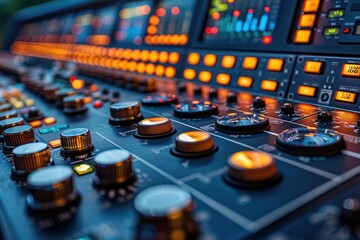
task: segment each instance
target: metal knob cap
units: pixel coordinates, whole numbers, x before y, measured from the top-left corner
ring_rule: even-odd
[[[0,105],[0,112],[4,112],[12,110],[12,105],[7,103],[7,104]]]
[[[0,115],[0,120],[8,119],[9,118],[13,118],[18,116],[18,114],[15,110],[11,110],[9,111],[1,112]]]
[[[84,100],[84,96],[80,95],[72,95],[74,96],[65,97],[63,100],[63,105],[64,109],[63,110],[65,114],[71,114],[82,113],[86,111],[87,111]]]
[[[167,133],[172,130],[172,126],[171,122],[168,118],[162,117],[155,117],[151,118],[148,118],[143,120],[138,123],[138,133],[142,135],[160,135],[166,133]]]
[[[143,115],[140,111],[140,103],[136,101],[128,101],[126,102],[119,102],[111,105],[110,110],[111,117],[110,118],[110,123],[114,125],[123,125],[135,123],[143,119]]]
[[[33,128],[31,126],[25,125],[21,125],[23,126],[18,126],[6,129],[3,133],[4,143],[4,152],[7,152],[13,148],[17,146],[22,145],[27,143],[31,143],[35,141],[35,137]]]
[[[61,155],[70,157],[73,156],[78,156],[92,151],[94,147],[93,146],[91,138],[90,130],[86,128],[73,128],[75,129],[71,129],[63,131],[60,135],[61,145]]]
[[[23,118],[19,117],[14,117],[16,118],[12,118],[1,120],[0,123],[0,134],[2,135],[5,130],[12,127],[18,126],[25,125],[25,120]]]

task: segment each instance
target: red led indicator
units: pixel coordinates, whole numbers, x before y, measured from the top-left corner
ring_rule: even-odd
[[[235,18],[236,17],[239,17],[240,15],[240,11],[239,10],[235,10],[233,14]]]
[[[345,34],[349,34],[351,31],[352,30],[348,27],[345,27],[343,30],[344,35]]]
[[[164,17],[166,14],[166,10],[163,8],[158,8],[156,11],[156,15],[160,17]]]
[[[254,9],[248,9],[248,13],[254,13]]]
[[[176,6],[171,9],[171,13],[174,15],[176,15],[180,14],[180,8]]]
[[[266,45],[273,43],[272,42],[272,36],[264,36],[262,39],[262,43]]]
[[[95,101],[93,104],[94,108],[100,108],[104,105],[103,104],[102,102],[98,100],[99,101]]]
[[[264,11],[268,13],[269,11],[270,13],[270,7],[269,6],[265,6],[264,9]]]

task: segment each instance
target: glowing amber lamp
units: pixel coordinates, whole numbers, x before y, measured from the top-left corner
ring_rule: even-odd
[[[304,72],[306,73],[317,74],[321,74],[323,71],[324,66],[324,62],[314,61],[306,61],[304,68]]]
[[[236,57],[234,56],[224,56],[221,61],[221,66],[224,68],[230,69],[234,67],[236,62]]]
[[[179,152],[194,153],[205,152],[213,148],[214,144],[212,136],[208,133],[199,131],[189,131],[191,132],[186,132],[181,134],[176,137],[175,146],[176,150],[181,151]]]
[[[199,74],[199,80],[206,83],[211,81],[212,77],[212,73],[208,71],[201,71]]]
[[[267,63],[267,70],[270,71],[277,72],[281,72],[283,68],[284,62],[284,60],[282,59],[274,58],[270,58]]]
[[[74,80],[73,80],[71,84],[72,84],[72,88],[76,89],[77,90],[82,89],[85,85],[85,81],[80,79],[76,79]]]
[[[204,65],[210,67],[216,66],[215,65],[217,61],[217,56],[214,54],[208,54],[206,55],[205,56],[203,62]]]
[[[227,74],[222,73],[218,74],[216,78],[216,82],[221,85],[227,85],[229,84],[231,80],[231,76],[228,74]]]
[[[298,89],[297,93],[301,96],[314,97],[315,97],[317,90],[317,88],[316,87],[304,86],[299,86]]]
[[[278,84],[278,82],[277,81],[269,80],[264,80],[262,81],[260,86],[262,90],[268,91],[272,91],[272,92],[277,90]]]
[[[201,58],[199,53],[190,53],[188,56],[188,63],[191,65],[195,65],[199,64],[200,61],[200,57]]]
[[[357,100],[358,93],[357,95],[357,93],[341,91],[337,91],[335,96],[335,100],[343,102],[351,103],[355,103]]]
[[[193,69],[185,69],[183,73],[183,77],[187,80],[194,80],[196,76],[196,71]]]
[[[250,70],[255,70],[257,68],[258,62],[258,58],[256,57],[245,57],[242,64],[243,69]]]
[[[238,86],[241,87],[246,88],[250,88],[252,86],[253,82],[253,78],[249,77],[241,76],[238,79]]]

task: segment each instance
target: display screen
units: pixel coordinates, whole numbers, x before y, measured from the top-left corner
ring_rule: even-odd
[[[151,11],[151,7],[148,1],[138,1],[124,4],[118,14],[119,18],[118,22],[117,29],[114,34],[115,41],[120,42],[138,45],[141,45],[143,42],[143,37],[147,23],[148,17]]]
[[[279,12],[281,0],[230,0],[211,0],[210,7],[208,13],[208,17],[204,31],[203,36],[204,41],[236,41],[236,43],[259,43],[269,44],[272,42],[272,38]]]
[[[192,18],[195,11],[195,6],[197,1],[193,0],[160,0],[155,10],[155,14],[149,19],[149,24],[147,30],[147,36],[145,40],[147,44],[158,45],[185,45],[188,41],[188,34],[190,29],[191,23]]]

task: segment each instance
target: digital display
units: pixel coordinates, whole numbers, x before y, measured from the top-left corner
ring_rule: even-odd
[[[336,18],[343,17],[345,13],[345,10],[343,9],[331,9],[330,11],[329,9],[328,16],[330,18]]]
[[[327,36],[335,36],[339,35],[340,29],[339,27],[325,27],[324,30],[324,35]]]
[[[233,41],[245,43],[258,43],[269,44],[272,42],[272,38],[279,12],[281,0],[230,0],[232,1],[224,0],[211,0],[210,9],[209,7],[207,23],[204,30],[203,37],[204,41]]]
[[[183,45],[187,44],[188,40],[188,35],[191,26],[191,22],[197,1],[193,0],[160,0],[155,10],[155,14],[149,18],[149,24],[147,28],[147,35],[144,41],[148,44],[155,45]]]
[[[138,45],[141,45],[143,42],[143,37],[146,28],[148,17],[151,11],[151,7],[148,1],[138,1],[124,4],[118,14],[119,18],[116,31],[115,30],[114,37],[115,41],[120,42]]]
[[[342,91],[337,91],[336,93],[335,100],[343,102],[354,103],[356,102],[357,97],[357,93],[348,92]]]

